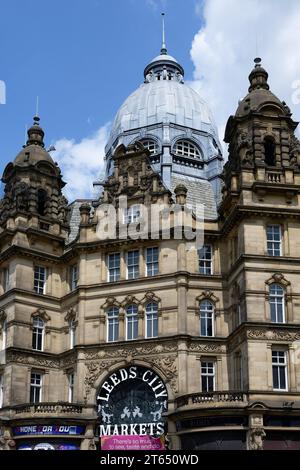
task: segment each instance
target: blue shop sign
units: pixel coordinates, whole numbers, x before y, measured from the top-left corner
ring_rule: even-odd
[[[73,436],[80,435],[84,434],[85,428],[82,426],[77,426],[55,425],[27,425],[23,426],[13,427],[13,433],[15,436],[30,435],[66,435]]]

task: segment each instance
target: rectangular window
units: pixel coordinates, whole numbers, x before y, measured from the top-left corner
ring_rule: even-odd
[[[124,223],[127,224],[138,222],[140,218],[140,206],[138,205],[133,205],[129,207],[128,207],[124,215]]]
[[[3,375],[0,375],[0,408],[4,407],[3,406],[4,392],[4,380]]]
[[[42,375],[38,373],[31,373],[30,392],[30,403],[37,403],[41,402],[42,396]]]
[[[126,320],[126,339],[128,340],[132,340],[137,338],[138,336],[138,312],[136,304],[131,306],[127,307]]]
[[[120,253],[113,253],[108,255],[108,278],[109,282],[114,282],[119,280],[120,278]]]
[[[159,256],[158,247],[151,247],[146,249],[146,276],[153,276],[158,274],[159,272]]]
[[[75,342],[75,340],[76,324],[74,320],[70,320],[69,323],[69,343],[70,349],[74,348]]]
[[[279,225],[268,225],[267,228],[267,251],[268,255],[273,256],[281,256],[281,226]]]
[[[127,252],[127,278],[129,279],[133,279],[138,277],[139,275],[139,250],[133,250],[135,251],[131,251]]]
[[[146,307],[146,338],[151,338],[158,337],[158,306],[157,304],[153,302],[154,303],[149,303]]]
[[[285,351],[276,351],[272,350],[272,362],[273,384],[273,390],[280,390],[285,391],[288,389],[287,386],[287,356]]]
[[[215,389],[215,366],[214,362],[210,361],[201,361],[201,374],[202,392],[207,392],[214,391]]]
[[[69,403],[73,403],[74,399],[74,373],[70,373],[68,376],[68,399]]]
[[[2,335],[1,342],[1,346],[0,350],[4,350],[6,349],[7,337],[7,323],[6,319],[5,319],[2,324],[2,328],[1,337]]]
[[[43,321],[39,319],[34,319],[33,325],[32,344],[32,349],[40,351],[43,351],[44,329]]]
[[[243,390],[243,371],[242,356],[241,352],[240,352],[235,355],[235,362],[236,384],[236,390]]]
[[[36,293],[41,294],[45,294],[46,292],[46,268],[41,266],[35,266],[34,269],[34,289]]]
[[[7,268],[3,269],[3,274],[2,272],[3,278],[3,291],[6,292],[9,290],[9,270],[10,269]]]
[[[109,342],[113,342],[118,341],[119,337],[119,310],[117,307],[113,307],[108,310],[107,315],[107,341]]]
[[[78,278],[78,265],[74,265],[70,267],[70,290],[72,291],[76,289],[77,288]]]
[[[212,246],[210,245],[205,245],[200,249],[198,251],[199,273],[200,272],[201,274],[210,275],[213,273],[212,266]]]

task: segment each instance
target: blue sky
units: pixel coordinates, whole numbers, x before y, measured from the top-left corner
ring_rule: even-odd
[[[163,7],[166,13],[167,44],[171,53],[175,55],[185,68],[187,78],[192,78],[193,66],[189,56],[189,50],[194,34],[199,30],[200,18],[195,13],[195,0],[174,0],[163,2],[152,0],[1,0],[0,23],[0,79],[5,81],[7,89],[6,105],[0,105],[0,148],[1,166],[14,157],[24,143],[25,125],[30,125],[35,111],[36,96],[38,95],[41,123],[45,130],[47,144],[62,138],[78,140],[97,130],[100,126],[112,120],[118,108],[124,100],[141,82],[144,67],[160,50],[161,26],[160,13]]]
[[[57,150],[52,156],[60,165],[67,185],[64,193],[70,199],[92,196],[92,183],[103,171],[104,147],[108,137],[109,125],[123,101],[142,83],[144,66],[159,53],[161,42],[161,11],[166,12],[166,34],[168,51],[184,66],[186,83],[198,91],[212,109],[222,142],[226,122],[230,114],[234,114],[238,101],[247,93],[249,73],[253,66],[253,58],[258,54],[268,72],[271,90],[291,107],[294,119],[300,121],[300,42],[299,38],[300,8],[299,0],[174,0],[0,0],[0,80],[5,81],[7,89],[6,105],[0,105],[0,156],[2,171],[6,163],[14,158],[24,143],[26,125],[30,126],[35,112],[36,95],[39,95],[39,112],[46,135],[46,145],[54,144]]]

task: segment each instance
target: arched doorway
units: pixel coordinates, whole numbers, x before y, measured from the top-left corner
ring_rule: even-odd
[[[151,369],[141,366],[134,365],[122,368],[110,374],[102,384],[97,394],[97,408],[99,420],[99,435],[102,449],[113,450],[156,450],[164,448],[165,423],[165,416],[168,406],[168,395],[166,387],[160,376]]]

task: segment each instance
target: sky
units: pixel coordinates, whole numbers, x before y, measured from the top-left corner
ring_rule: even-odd
[[[36,97],[39,97],[39,113],[44,130],[46,147],[54,144],[56,151],[51,154],[59,164],[67,184],[66,195],[70,200],[93,196],[92,182],[98,179],[103,171],[104,148],[114,116],[123,102],[143,81],[143,69],[151,59],[159,53],[161,42],[161,11],[166,12],[166,36],[168,51],[184,66],[186,83],[196,89],[212,108],[222,141],[226,122],[230,114],[234,113],[239,100],[246,94],[254,57],[259,55],[268,72],[271,90],[290,106],[296,120],[300,120],[300,46],[299,42],[300,0],[154,0],[0,0],[0,103],[3,103],[3,82],[6,88],[5,104],[0,104],[0,150],[1,172],[9,161],[13,160],[24,144],[26,126],[30,127],[36,108]]]

